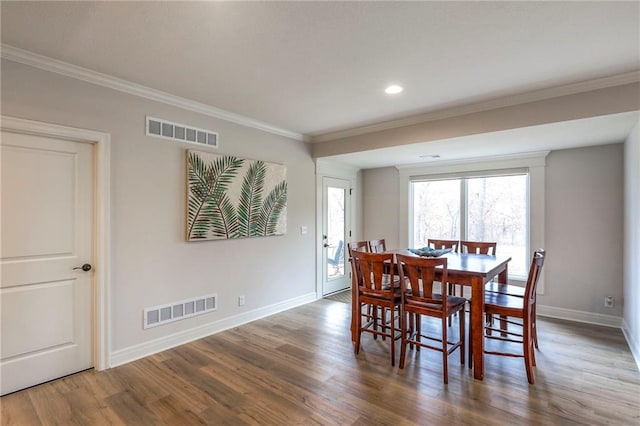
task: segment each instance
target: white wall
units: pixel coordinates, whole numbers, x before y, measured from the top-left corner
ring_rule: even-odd
[[[640,369],[640,133],[640,124],[636,126],[626,141],[625,148],[624,201],[625,205],[624,224],[624,290],[623,330],[633,353],[637,364]]]
[[[314,166],[307,146],[301,142],[147,100],[8,61],[2,61],[2,115],[10,116],[102,131],[111,134],[111,312],[112,351],[118,352],[225,319],[231,322],[238,316],[315,293],[314,258],[315,183]],[[185,242],[186,172],[185,149],[199,147],[145,136],[145,114],[219,132],[220,149],[216,152],[284,164],[287,168],[288,194],[287,222],[288,232],[284,236],[223,241]],[[218,311],[211,313],[146,330],[141,329],[143,308],[203,295],[218,293]],[[236,298],[246,294],[246,306],[238,307]],[[301,225],[306,225],[310,233],[301,236],[298,231]]]
[[[576,319],[595,320],[587,314],[596,314],[596,320],[609,324],[617,322],[611,316],[619,318],[622,314],[622,248],[623,232],[622,169],[623,163],[622,144],[616,144],[576,149],[552,151],[546,158],[545,187],[545,221],[544,246],[549,254],[545,263],[544,295],[540,296],[539,303],[555,309],[546,312],[557,315],[572,315],[563,310],[577,311],[588,315],[574,315]],[[365,225],[364,235],[384,237],[391,241],[406,242],[407,236],[399,235],[399,227],[388,224],[400,222],[403,208],[388,205],[383,209],[373,209],[373,205],[379,205],[382,196],[391,201],[399,190],[400,172],[394,168],[382,168],[363,171],[364,199],[363,221]],[[613,295],[616,299],[616,307],[611,310],[603,307],[604,295]]]

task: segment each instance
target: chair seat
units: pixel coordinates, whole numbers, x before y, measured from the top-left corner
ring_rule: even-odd
[[[413,300],[409,297],[407,298],[406,307],[407,309],[416,308],[421,309],[432,310],[436,312],[440,312],[441,308],[439,304],[435,303],[428,303],[421,301]],[[463,308],[466,302],[466,299],[462,297],[452,296],[447,296],[447,310],[451,313],[458,311]],[[434,294],[433,297],[435,299],[441,299],[442,295],[438,294]],[[406,293],[410,296],[410,290]]]
[[[392,300],[390,297],[386,297],[378,293],[368,292],[366,290],[361,292],[360,297],[361,301],[363,302],[376,304],[378,302],[384,303]],[[393,300],[395,303],[399,303],[401,298],[401,294],[399,290],[400,289],[396,289],[393,294]]]
[[[489,312],[495,309],[511,309],[521,311],[524,305],[524,301],[523,297],[513,296],[501,293],[485,293],[485,310],[488,314]]]
[[[447,296],[447,304],[448,308],[454,307],[458,305],[464,305],[467,301],[467,299],[463,297],[455,296]],[[442,298],[442,295],[438,294],[435,294],[434,297],[437,298]]]
[[[525,288],[523,287],[493,282],[491,282],[486,284],[485,288],[485,292],[500,293],[512,296],[520,297],[524,297],[525,292]]]

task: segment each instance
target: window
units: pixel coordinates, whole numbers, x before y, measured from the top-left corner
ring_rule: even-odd
[[[427,178],[410,178],[410,247],[426,247],[428,238],[441,239],[456,239],[476,241],[496,241],[498,254],[512,256],[509,266],[510,277],[526,278],[529,241],[528,207],[528,173],[522,170],[515,172],[487,173],[464,176],[431,176]]]

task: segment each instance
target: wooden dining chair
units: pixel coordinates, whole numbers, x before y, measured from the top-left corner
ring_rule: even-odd
[[[395,341],[400,338],[400,328],[397,322],[400,315],[401,291],[400,280],[396,274],[392,253],[372,253],[356,250],[352,250],[352,256],[355,272],[358,276],[356,280],[358,284],[357,294],[356,337],[354,351],[357,356],[360,349],[362,332],[370,333],[374,336],[389,337],[391,350],[391,365],[395,366]],[[384,314],[380,316],[376,315],[380,309]],[[374,309],[362,309],[369,306]],[[389,319],[385,318],[388,311]]]
[[[396,254],[401,281],[409,282],[409,290],[401,292],[401,304],[402,312],[401,317],[402,342],[400,360],[400,368],[404,368],[407,345],[416,346],[418,351],[419,347],[424,347],[442,352],[443,360],[443,376],[444,384],[448,383],[448,356],[460,347],[460,363],[464,365],[465,353],[465,314],[459,315],[459,337],[457,341],[449,341],[447,321],[453,314],[464,310],[466,300],[461,297],[450,296],[446,294],[447,286],[440,286],[444,294],[434,293],[434,284],[436,268],[441,268],[442,282],[448,282],[447,258],[428,258]],[[441,322],[441,335],[437,337],[423,333],[421,325],[421,315],[438,318]],[[408,321],[411,315],[415,315],[415,325],[412,330]],[[439,346],[431,345],[429,341],[440,342]]]
[[[357,298],[357,292],[356,290],[358,286],[357,279],[357,275],[355,271],[355,267],[353,263],[352,252],[354,250],[369,252],[369,241],[363,240],[364,241],[349,242],[347,245],[349,256],[349,260],[352,270],[352,296],[354,299]],[[368,308],[368,315],[375,319],[373,326],[376,327],[378,326],[378,322],[377,318],[384,315],[384,309],[374,308],[371,304]],[[374,333],[374,339],[377,339],[378,335]],[[355,322],[354,325],[355,328]]]
[[[371,240],[368,242],[369,252],[374,253],[381,253],[386,251],[386,244],[385,239],[378,239],[376,240]]]
[[[527,377],[529,383],[534,384],[533,366],[536,366],[534,345],[536,304],[536,289],[546,255],[544,249],[539,249],[533,256],[523,298],[501,293],[485,293],[485,313],[493,318],[498,316],[502,326],[498,329],[494,328],[493,321],[487,321],[484,328],[484,338],[498,340],[505,342],[518,343],[522,345],[522,353],[507,352],[485,349],[485,354],[524,358]],[[506,322],[507,327],[503,326]]]

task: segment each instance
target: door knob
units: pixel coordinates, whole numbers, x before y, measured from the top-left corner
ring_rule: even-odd
[[[92,268],[91,264],[86,263],[81,266],[78,267],[74,267],[73,270],[77,270],[80,269],[83,271],[87,272],[91,270]]]

